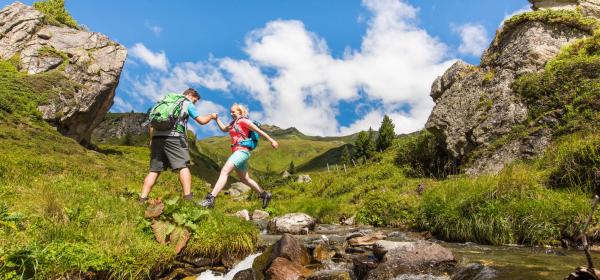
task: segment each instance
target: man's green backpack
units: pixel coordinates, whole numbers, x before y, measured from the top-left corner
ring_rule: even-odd
[[[149,121],[152,128],[161,131],[169,131],[174,129],[180,118],[182,111],[183,104],[186,99],[183,95],[172,93],[167,95],[164,99],[155,104],[150,111],[149,116]]]

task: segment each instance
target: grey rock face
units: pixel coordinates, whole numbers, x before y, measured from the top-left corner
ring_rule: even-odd
[[[92,139],[96,142],[103,143],[107,143],[109,139],[116,139],[124,137],[127,135],[136,136],[148,134],[148,127],[144,127],[143,124],[148,118],[146,114],[142,113],[117,113],[119,114],[107,113],[101,123],[95,128],[92,134]]]
[[[36,74],[54,70],[60,71],[66,78],[76,85],[74,93],[60,93],[46,104],[39,107],[44,119],[55,124],[60,132],[75,139],[82,144],[88,144],[93,130],[101,121],[105,114],[112,105],[115,91],[127,53],[125,48],[99,33],[65,27],[46,25],[43,20],[44,15],[35,9],[18,2],[16,2],[0,10],[0,58],[5,60],[17,55],[20,59],[21,69],[29,74]]]
[[[541,131],[537,137],[531,136],[525,139],[510,140],[491,151],[490,155],[477,158],[469,158],[474,151],[485,148],[511,131],[515,125],[522,124],[527,118],[528,111],[526,105],[522,103],[510,87],[519,75],[540,71],[548,60],[556,56],[563,46],[573,41],[591,35],[583,31],[566,25],[527,21],[502,31],[502,36],[496,39],[483,54],[480,66],[475,66],[459,61],[447,70],[445,74],[437,79],[432,86],[431,95],[436,104],[426,124],[426,128],[431,131],[450,154],[464,163],[470,161],[465,170],[468,174],[478,174],[488,172],[499,172],[509,161],[535,156],[544,150],[550,142],[550,131]]]

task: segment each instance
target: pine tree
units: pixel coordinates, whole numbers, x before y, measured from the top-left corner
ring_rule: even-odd
[[[367,151],[367,159],[370,159],[374,154],[376,150],[375,134],[372,128],[370,126],[368,133],[368,140],[366,149]]]
[[[352,157],[349,150],[347,145],[345,145],[341,155],[340,161],[341,159],[342,164],[346,164],[350,165]]]
[[[362,158],[365,162],[373,156],[375,149],[374,136],[374,132],[370,127],[369,132],[361,131],[358,135],[357,139],[355,142],[356,149],[355,156],[358,158]]]
[[[395,126],[390,118],[386,115],[385,115],[383,119],[382,123],[378,131],[379,135],[377,139],[376,149],[381,152],[385,150],[392,145],[393,139],[395,138],[395,134],[394,130]]]

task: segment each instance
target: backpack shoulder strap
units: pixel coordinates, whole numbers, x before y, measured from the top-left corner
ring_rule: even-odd
[[[245,134],[244,136],[243,130],[242,132],[241,130],[237,124],[237,122],[241,119],[243,118],[239,118],[233,121],[233,127],[235,131],[241,135],[244,139],[244,140],[248,138]]]

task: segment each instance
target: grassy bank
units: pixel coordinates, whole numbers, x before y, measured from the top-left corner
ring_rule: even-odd
[[[352,167],[346,172],[340,170],[311,174],[312,183],[299,183],[282,179],[272,188],[275,197],[274,202],[268,210],[274,214],[280,214],[299,211],[312,215],[324,223],[338,222],[340,218],[355,215],[360,223],[381,226],[389,226],[430,231],[439,238],[452,241],[467,241],[489,244],[559,245],[562,239],[573,239],[580,231],[584,220],[590,208],[591,193],[585,188],[576,187],[556,188],[551,185],[552,177],[558,171],[550,167],[571,162],[571,156],[580,153],[580,148],[586,149],[598,135],[572,135],[558,140],[544,156],[533,162],[515,163],[497,175],[486,175],[475,177],[455,175],[440,179],[416,177],[413,169],[409,163],[399,164],[398,158],[404,157],[408,150],[428,137],[426,131],[396,140],[389,150],[379,154],[368,164]],[[248,202],[227,203],[226,210],[231,211],[254,206]],[[420,151],[424,153],[435,154],[436,150]]]
[[[161,269],[168,268],[176,257],[174,247],[156,243],[147,222],[143,217],[144,207],[138,204],[136,199],[148,166],[149,150],[143,147],[100,146],[99,151],[86,150],[71,139],[63,137],[41,119],[37,109],[37,104],[44,102],[45,92],[52,90],[50,83],[47,89],[38,82],[47,76],[26,76],[16,71],[13,64],[0,61],[0,153],[2,157],[0,164],[0,275],[5,278],[30,278],[47,279],[63,275],[92,272],[104,277],[111,277],[115,279],[148,278]],[[193,236],[182,254],[212,257],[226,253],[245,255],[253,250],[256,244],[257,231],[250,225],[224,215],[217,209],[197,221]],[[152,195],[166,197],[179,196],[181,191],[176,174],[167,171],[161,177]],[[206,193],[205,182],[195,177],[193,190],[197,193]],[[197,176],[201,171],[195,166],[192,172]]]

